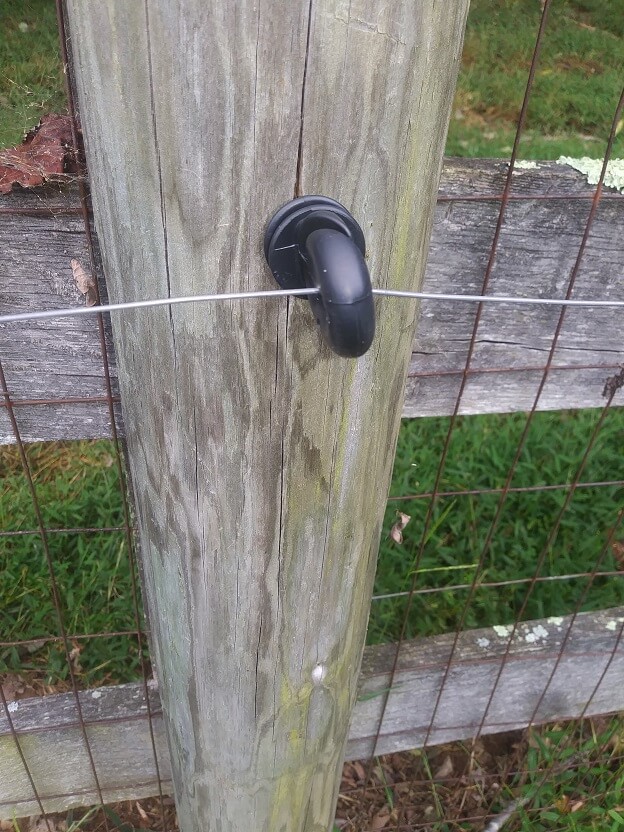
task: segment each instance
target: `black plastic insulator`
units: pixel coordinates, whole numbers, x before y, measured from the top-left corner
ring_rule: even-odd
[[[375,332],[375,314],[371,282],[365,259],[365,243],[361,228],[346,208],[336,201],[320,196],[308,196],[293,200],[279,210],[270,221],[265,236],[265,253],[267,261],[279,285],[288,289],[314,287],[318,292],[307,296],[324,338],[333,351],[342,356],[354,358],[362,355],[370,348]]]

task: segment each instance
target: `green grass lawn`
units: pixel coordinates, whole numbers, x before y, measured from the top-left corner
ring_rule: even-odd
[[[68,634],[76,634],[136,630],[127,547],[124,532],[87,534],[50,533],[48,540],[63,609],[64,623]],[[102,528],[123,525],[123,516],[118,479],[111,442],[53,443],[29,446],[28,453],[46,528]],[[16,641],[59,634],[58,618],[51,598],[49,572],[40,537],[36,535],[0,538],[0,584],[2,595],[0,610],[0,641]],[[84,683],[127,680],[136,676],[139,668],[136,639],[124,636],[79,642]],[[37,522],[16,448],[0,448],[0,529],[37,529]],[[47,670],[52,683],[67,676],[67,663],[61,644],[0,648],[0,669]]]
[[[62,69],[60,61],[55,6],[53,0],[3,0],[0,4],[0,148],[19,143],[24,133],[33,127],[44,113],[63,111],[66,104]]]
[[[476,578],[479,584],[531,577],[567,493],[563,490],[509,494],[482,571],[477,572],[477,565],[501,496],[497,494],[439,498],[420,564],[416,564],[428,500],[401,500],[388,503],[375,592],[384,595],[409,589],[415,579],[416,589],[439,588],[470,584]],[[456,425],[440,491],[502,488],[526,420],[526,414],[461,417]],[[603,549],[624,498],[624,487],[578,488],[564,517],[557,539],[545,558],[542,576],[570,575],[590,570]],[[571,482],[600,411],[583,411],[536,414],[512,486],[519,487]],[[404,420],[400,435],[390,496],[429,492],[432,488],[449,419]],[[469,593],[464,589],[415,596],[412,602],[407,636],[428,635],[454,630]],[[588,482],[624,479],[624,461],[620,453],[624,439],[624,411],[614,408],[607,416],[581,479]],[[479,588],[471,602],[465,624],[468,628],[512,623],[528,588],[523,586]],[[525,618],[563,615],[572,611],[588,579],[580,579],[539,583],[529,597]],[[404,598],[374,601],[369,626],[370,641],[392,640],[400,629],[406,605]],[[624,582],[619,578],[601,578],[592,583],[582,609],[600,609],[624,602]],[[399,511],[411,516],[400,547],[387,534]],[[602,563],[602,571],[619,569],[610,550]]]
[[[605,142],[624,80],[624,0],[553,0],[520,150],[520,159],[556,159],[561,155],[598,157],[603,155]],[[541,13],[539,0],[472,0],[464,46],[463,60],[448,138],[447,155],[478,157],[504,157],[510,154]],[[620,134],[614,148],[613,157],[624,156],[624,135]]]

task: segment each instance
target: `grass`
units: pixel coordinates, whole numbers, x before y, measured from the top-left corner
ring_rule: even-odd
[[[357,832],[384,827],[373,822],[380,817],[394,830],[400,816],[404,829],[430,829],[440,832],[493,829],[489,823],[495,815],[498,821],[496,828],[516,832],[620,830],[624,781],[621,765],[622,721],[616,717],[597,717],[580,722],[560,723],[533,728],[528,731],[484,736],[475,741],[457,742],[375,758],[369,781],[366,767],[359,762],[347,763],[343,771],[343,790],[338,802],[337,825],[343,832]]]
[[[417,559],[428,500],[397,500],[387,506],[375,592],[385,594],[408,590],[415,579],[416,589],[448,587],[473,581],[486,536],[500,500],[500,495],[445,497],[438,501],[420,564]],[[449,491],[502,487],[526,420],[525,414],[461,417],[455,429],[440,490]],[[510,494],[478,580],[482,583],[531,577],[566,494],[564,490]],[[514,487],[568,483],[573,477],[600,411],[536,413],[513,483]],[[556,541],[547,554],[542,575],[568,575],[589,570],[601,552],[624,498],[624,487],[596,487],[577,490],[564,518]],[[405,420],[400,433],[391,491],[391,497],[431,491],[449,419]],[[450,589],[431,595],[413,597],[407,635],[429,635],[455,629],[468,592]],[[608,413],[582,477],[586,482],[624,479],[621,449],[624,438],[624,412],[615,408]],[[469,627],[482,627],[513,622],[527,587],[480,588],[471,602],[465,624]],[[533,618],[570,613],[586,581],[582,579],[539,583],[530,595],[525,617]],[[404,598],[374,602],[369,625],[370,641],[392,640],[400,630],[406,605]],[[582,609],[606,608],[624,602],[624,583],[617,577],[594,580]],[[412,517],[398,546],[388,534],[398,510]],[[610,550],[602,563],[602,570],[619,568]]]
[[[505,791],[508,796],[500,802],[503,803],[521,790],[523,794],[522,806],[518,809],[518,828],[524,832],[544,832],[558,828],[573,832],[621,832],[624,828],[624,775],[621,765],[622,722],[620,718],[607,719],[547,727],[530,731],[525,761],[526,772],[515,777]]]
[[[527,116],[526,131],[521,142],[520,157],[530,159],[556,159],[561,155],[602,157],[614,110],[622,88],[622,67],[624,63],[624,0],[553,0]],[[447,155],[486,157],[509,156],[541,14],[539,0],[472,0],[457,91],[447,144]],[[624,135],[619,135],[614,148],[614,157],[624,155]]]
[[[128,555],[123,532],[92,534],[54,533],[47,535],[67,633],[73,635],[136,630],[132,598]],[[28,453],[45,526],[51,528],[99,528],[119,526],[123,520],[118,478],[111,445],[107,442],[46,444],[31,446]],[[18,641],[60,634],[59,625],[50,590],[50,574],[41,540],[37,534],[1,539],[0,582],[3,597],[0,612],[0,631],[3,641]],[[137,676],[139,658],[135,639],[126,635],[76,642],[72,645],[80,650],[79,661],[84,684],[124,680]],[[37,521],[16,449],[4,447],[0,452],[0,526],[4,531],[37,529]],[[67,678],[67,663],[62,645],[53,643],[44,645],[12,646],[0,649],[0,669],[46,672],[50,683]]]
[[[60,59],[54,0],[1,0],[0,13],[0,148],[19,143],[24,133],[34,126],[44,113],[64,110],[66,103],[63,81],[63,74]]]

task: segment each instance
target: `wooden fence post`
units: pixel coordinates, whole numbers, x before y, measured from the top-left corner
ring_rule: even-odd
[[[378,335],[368,355],[356,361],[337,358],[322,343],[306,301],[234,301],[125,312],[112,316],[156,664],[171,752],[180,828],[185,832],[256,830],[294,832],[330,829],[366,627],[381,523],[391,470],[416,306],[389,298],[378,303]],[[97,226],[111,300],[122,301],[170,295],[274,288],[261,249],[263,229],[272,212],[296,193],[323,193],[348,205],[365,230],[374,285],[417,290],[422,278],[449,113],[459,61],[468,0],[399,0],[381,5],[375,0],[178,1],[67,0],[67,10]]]

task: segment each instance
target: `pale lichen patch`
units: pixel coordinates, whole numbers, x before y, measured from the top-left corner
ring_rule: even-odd
[[[557,164],[569,166],[582,173],[586,176],[588,184],[593,185],[598,184],[603,164],[603,160],[599,159],[592,159],[588,157],[575,158],[564,156],[557,158]],[[608,163],[604,181],[605,187],[617,189],[620,193],[624,193],[624,159],[613,159]]]
[[[490,644],[490,640],[487,638],[482,637],[477,639],[477,645],[482,648],[487,648]]]
[[[19,702],[17,701],[12,701],[7,704],[7,708],[9,712],[9,713],[13,713],[17,711],[19,707]]]
[[[547,619],[547,623],[553,624],[558,627],[559,627],[563,624],[564,618],[562,617],[556,616],[552,616]]]
[[[534,161],[530,160],[516,160],[514,167],[514,173],[517,171],[529,170],[538,169],[539,167],[538,163]]]
[[[510,635],[513,630],[513,625],[494,625],[493,629],[497,636],[502,638]]]
[[[548,637],[548,631],[540,624],[538,624],[525,634],[525,641],[528,643],[535,643],[540,640]]]

